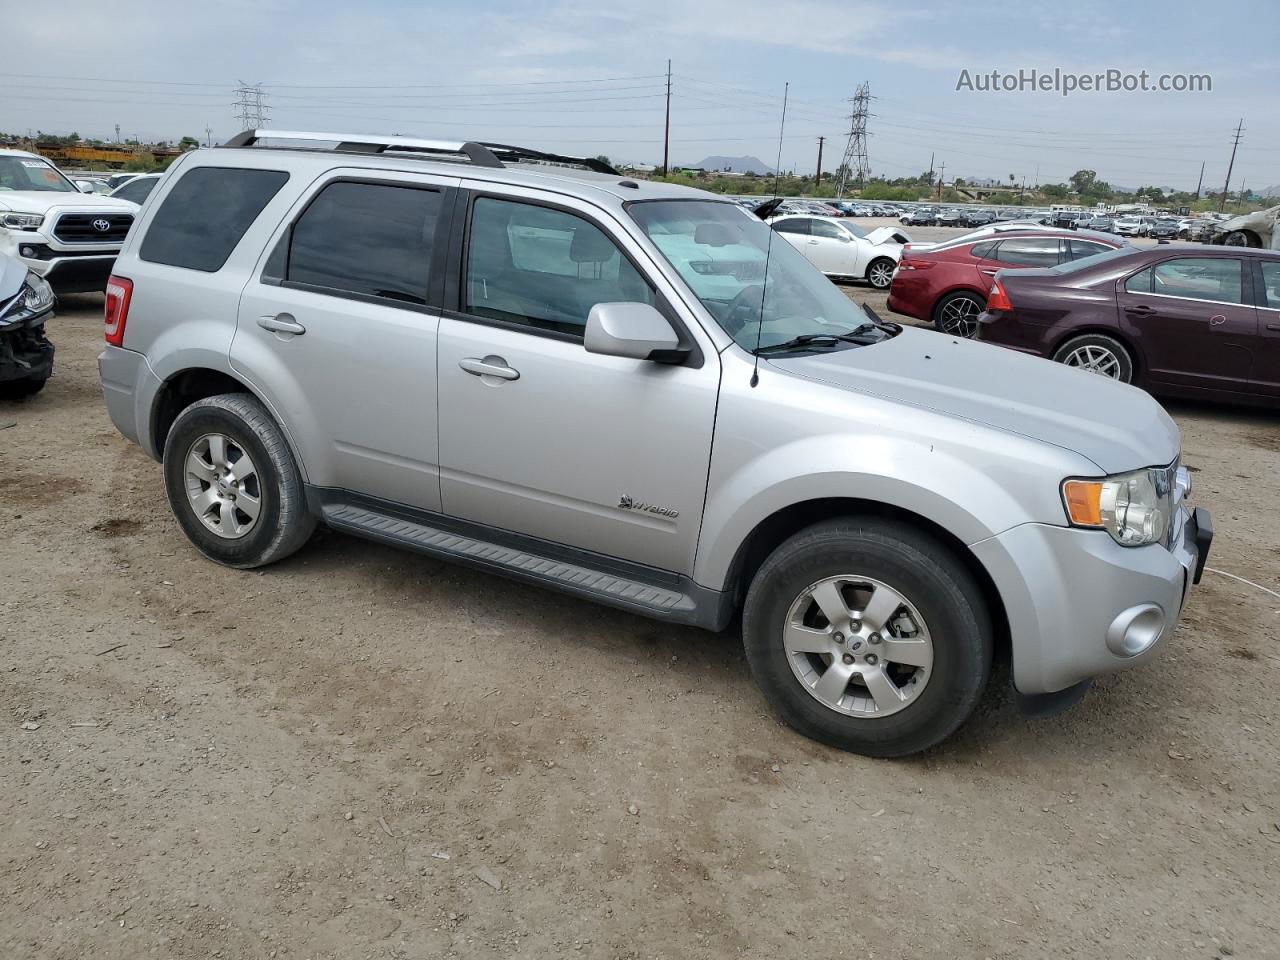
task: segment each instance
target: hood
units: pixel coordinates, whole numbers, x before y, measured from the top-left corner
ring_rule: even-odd
[[[137,205],[122,199],[99,195],[84,194],[76,192],[30,191],[1,191],[0,196],[0,210],[17,213],[44,214],[55,208],[90,209],[94,211],[130,213],[137,210]]]
[[[28,267],[16,258],[0,253],[0,304],[4,304],[17,294],[21,288],[28,272]]]
[[[1105,475],[1172,462],[1179,450],[1179,432],[1170,417],[1156,401],[1140,389],[1010,349],[907,327],[893,339],[870,346],[808,356],[768,358],[768,364],[790,375],[939,412],[1067,449],[1093,462]]]
[[[900,229],[886,226],[870,231],[865,238],[873,244],[893,243],[904,244],[911,242],[910,236]]]

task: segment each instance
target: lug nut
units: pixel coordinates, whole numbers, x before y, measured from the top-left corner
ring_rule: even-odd
[[[869,638],[869,642],[874,645],[881,643],[882,639],[881,635],[877,633],[873,633]]]
[[[838,644],[844,643],[844,635],[838,631],[833,634],[833,641]]]
[[[874,654],[868,654],[865,659],[869,665],[875,665],[878,661],[878,657]]]
[[[844,654],[842,658],[844,664],[848,665],[854,663],[854,657],[848,654]]]

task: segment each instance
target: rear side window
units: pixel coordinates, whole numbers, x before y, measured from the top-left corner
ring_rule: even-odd
[[[1264,305],[1270,309],[1280,309],[1280,263],[1263,261],[1261,265],[1263,279],[1264,283],[1265,301]]]
[[[1028,238],[1024,239],[1010,239],[1001,241],[994,257],[998,261],[1011,264],[1038,267],[1051,267],[1059,264],[1059,243],[1058,239],[1042,238]]]
[[[810,235],[810,220],[803,218],[791,218],[776,222],[772,226],[777,232],[804,235]]]
[[[285,280],[289,282],[404,303],[422,305],[427,302],[429,270],[438,218],[442,207],[441,191],[408,186],[339,181],[322,188],[292,228]]]
[[[1152,292],[1168,296],[1237,304],[1243,303],[1242,292],[1242,264],[1240,260],[1213,258],[1186,258],[1161,262],[1152,268]]]
[[[133,180],[118,188],[112,196],[139,204],[143,203],[158,183],[160,179],[151,177]]]
[[[1152,272],[1149,268],[1133,275],[1126,280],[1124,286],[1126,292],[1133,293],[1151,293]]]
[[[1076,239],[1067,240],[1069,251],[1069,260],[1077,260],[1108,252],[1113,248],[1104,244]]]
[[[970,252],[973,257],[983,259],[991,258],[997,243],[996,241],[989,241],[976,244],[971,248]]]
[[[145,261],[209,272],[219,271],[248,228],[289,178],[286,172],[205,166],[189,170],[174,184],[153,218],[141,245],[139,256]]]

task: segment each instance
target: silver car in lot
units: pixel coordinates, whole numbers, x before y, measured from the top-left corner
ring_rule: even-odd
[[[793,247],[739,205],[697,190],[624,178],[602,163],[495,144],[247,130],[225,147],[181,156],[140,212],[109,281],[101,378],[107,408],[118,429],[161,463],[170,507],[191,544],[214,561],[245,569],[278,561],[305,545],[316,523],[663,620],[721,631],[740,617],[747,662],[770,704],[803,734],[868,755],[897,756],[925,749],[949,736],[973,711],[997,657],[1009,657],[1020,700],[1039,710],[1070,703],[1094,676],[1147,662],[1169,639],[1212,536],[1207,512],[1189,510],[1177,428],[1145,392],[1008,350],[882,322],[858,309]],[[495,579],[494,624],[510,621],[512,604]]]

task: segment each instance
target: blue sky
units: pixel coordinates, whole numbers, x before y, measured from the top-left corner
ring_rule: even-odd
[[[825,169],[838,163],[847,130],[845,98],[864,80],[875,97],[869,127],[872,170],[892,177],[928,168],[931,151],[952,175],[1061,181],[1080,166],[1095,169],[1103,179],[1130,186],[1148,182],[1194,189],[1203,159],[1206,187],[1221,188],[1236,121],[1246,122],[1231,188],[1280,184],[1280,111],[1278,107],[1280,2],[983,2],[931,5],[902,0],[650,0],[621,7],[577,0],[447,3],[221,0],[217,3],[65,0],[53,6],[9,1],[3,16],[7,56],[0,70],[0,130],[36,129],[109,137],[116,122],[124,134],[167,139],[187,134],[224,139],[236,130],[231,92],[237,81],[264,82],[275,127],[411,134],[493,140],[636,161],[660,161],[666,60],[673,60],[672,162],[695,162],[710,154],[776,157],[782,87],[789,81],[791,96],[782,165],[808,171],[815,165],[817,135],[827,136]],[[985,93],[955,90],[959,74],[1023,69],[1211,74],[1214,88],[1206,93]]]

